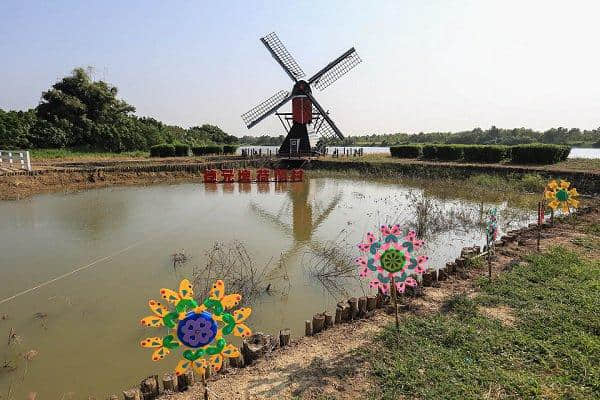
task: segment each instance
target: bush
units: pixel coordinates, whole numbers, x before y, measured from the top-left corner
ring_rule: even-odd
[[[471,146],[464,146],[463,151],[463,157],[465,161],[487,163],[497,163],[501,161],[509,156],[508,151],[509,148],[507,146],[495,145],[473,145]]]
[[[150,156],[153,157],[171,157],[175,156],[175,146],[171,144],[163,143],[164,144],[159,144],[151,147],[150,150]]]
[[[417,158],[421,157],[422,151],[422,145],[399,145],[397,146],[390,146],[390,152],[392,157],[403,158]]]
[[[186,144],[179,143],[175,143],[174,146],[175,155],[178,156],[189,156],[190,146]]]
[[[206,146],[196,146],[192,148],[192,151],[195,156],[198,156],[212,154],[222,154],[224,149],[220,146],[214,145],[208,145]]]
[[[422,148],[422,157],[425,159],[436,159],[437,157],[437,145],[424,145]]]
[[[463,149],[464,145],[437,145],[436,154],[437,159],[450,161],[455,160],[460,160],[463,156]]]
[[[235,154],[237,150],[238,146],[234,145],[224,145],[223,148],[223,154]]]
[[[511,160],[513,163],[526,164],[551,164],[566,160],[571,150],[570,146],[543,144],[531,144],[529,145],[517,145],[511,147]]]

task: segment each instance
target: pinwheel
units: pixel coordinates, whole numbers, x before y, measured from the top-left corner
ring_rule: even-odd
[[[193,289],[189,280],[185,279],[180,283],[178,292],[164,288],[160,290],[161,296],[174,307],[173,312],[156,300],[150,300],[148,304],[153,315],[141,319],[141,325],[158,328],[166,327],[172,332],[164,337],[149,337],[141,341],[140,345],[145,348],[153,348],[152,361],[159,361],[176,349],[183,348],[183,359],[178,363],[175,369],[176,375],[182,375],[192,368],[203,377],[207,367],[212,367],[214,371],[219,371],[222,367],[224,358],[234,358],[240,355],[239,349],[226,341],[225,336],[232,335],[244,338],[251,335],[251,330],[245,324],[246,319],[251,315],[251,308],[241,308],[230,313],[226,311],[237,306],[241,300],[241,295],[237,294],[226,295],[224,282],[218,279],[211,289],[209,295],[202,304],[198,304],[193,296]]]

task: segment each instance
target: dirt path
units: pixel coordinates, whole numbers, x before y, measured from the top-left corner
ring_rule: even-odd
[[[382,327],[394,320],[379,309],[373,318],[338,325],[313,337],[304,337],[294,341],[291,347],[277,350],[252,366],[241,369],[230,368],[223,374],[211,377],[209,381],[210,399],[288,399],[292,398],[311,399],[333,398],[340,399],[353,399],[366,398],[373,390],[373,382],[368,372],[369,361],[362,356],[360,349],[368,346]],[[410,299],[411,311],[403,315],[403,319],[439,311],[445,299],[456,293],[474,294],[477,289],[475,285],[476,278],[487,275],[487,266],[467,269],[438,283],[439,287],[424,288],[422,297]],[[544,230],[541,242],[541,250],[560,244],[568,248],[575,248],[585,256],[598,259],[600,251],[600,238],[595,237],[595,245],[581,246],[581,239],[592,225],[596,230],[600,221],[598,205],[594,204],[592,211],[571,221],[557,222],[555,226]],[[496,276],[521,261],[523,257],[536,251],[536,232],[527,232],[515,241],[499,248],[492,266],[492,273]],[[510,309],[500,307],[481,309],[483,314],[507,324],[515,323]],[[196,385],[184,393],[165,395],[161,399],[186,400],[203,398],[201,385]]]

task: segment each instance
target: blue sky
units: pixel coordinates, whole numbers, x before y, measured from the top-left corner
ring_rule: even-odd
[[[248,131],[239,116],[280,89],[291,89],[291,81],[269,55],[258,38],[274,30],[309,76],[353,45],[364,62],[316,97],[346,134],[463,130],[479,126],[547,128],[557,126],[592,128],[600,127],[600,54],[598,50],[600,1],[375,1],[237,1],[223,2],[193,1],[26,1],[0,0],[0,109],[27,109],[38,104],[41,92],[77,66],[94,66],[96,79],[105,79],[119,88],[119,96],[135,106],[138,114],[186,127],[207,122],[215,124],[236,135],[280,134],[283,130],[274,116]]]

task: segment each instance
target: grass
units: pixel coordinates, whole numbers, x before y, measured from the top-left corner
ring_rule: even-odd
[[[554,398],[587,399],[600,397],[600,319],[597,314],[600,304],[600,261],[588,262],[573,252],[557,247],[544,254],[531,256],[528,264],[522,263],[492,282],[481,279],[481,293],[473,299],[460,294],[447,301],[442,312],[429,316],[404,318],[401,324],[399,347],[392,324],[386,328],[367,352],[371,356],[373,372],[381,391],[374,396],[387,399],[406,398],[435,399],[529,398]],[[517,321],[512,325],[504,325],[498,320],[486,317],[478,311],[481,306],[491,307],[502,306],[512,309]]]
[[[32,161],[37,161],[47,159],[66,159],[89,158],[101,159],[122,158],[142,158],[149,157],[149,152],[145,151],[136,151],[117,153],[92,151],[88,150],[68,149],[32,149],[30,153]]]
[[[592,159],[576,158],[568,159],[565,161],[549,166],[551,169],[555,169],[560,170],[560,169],[573,170],[595,172],[600,172],[600,159]]]

